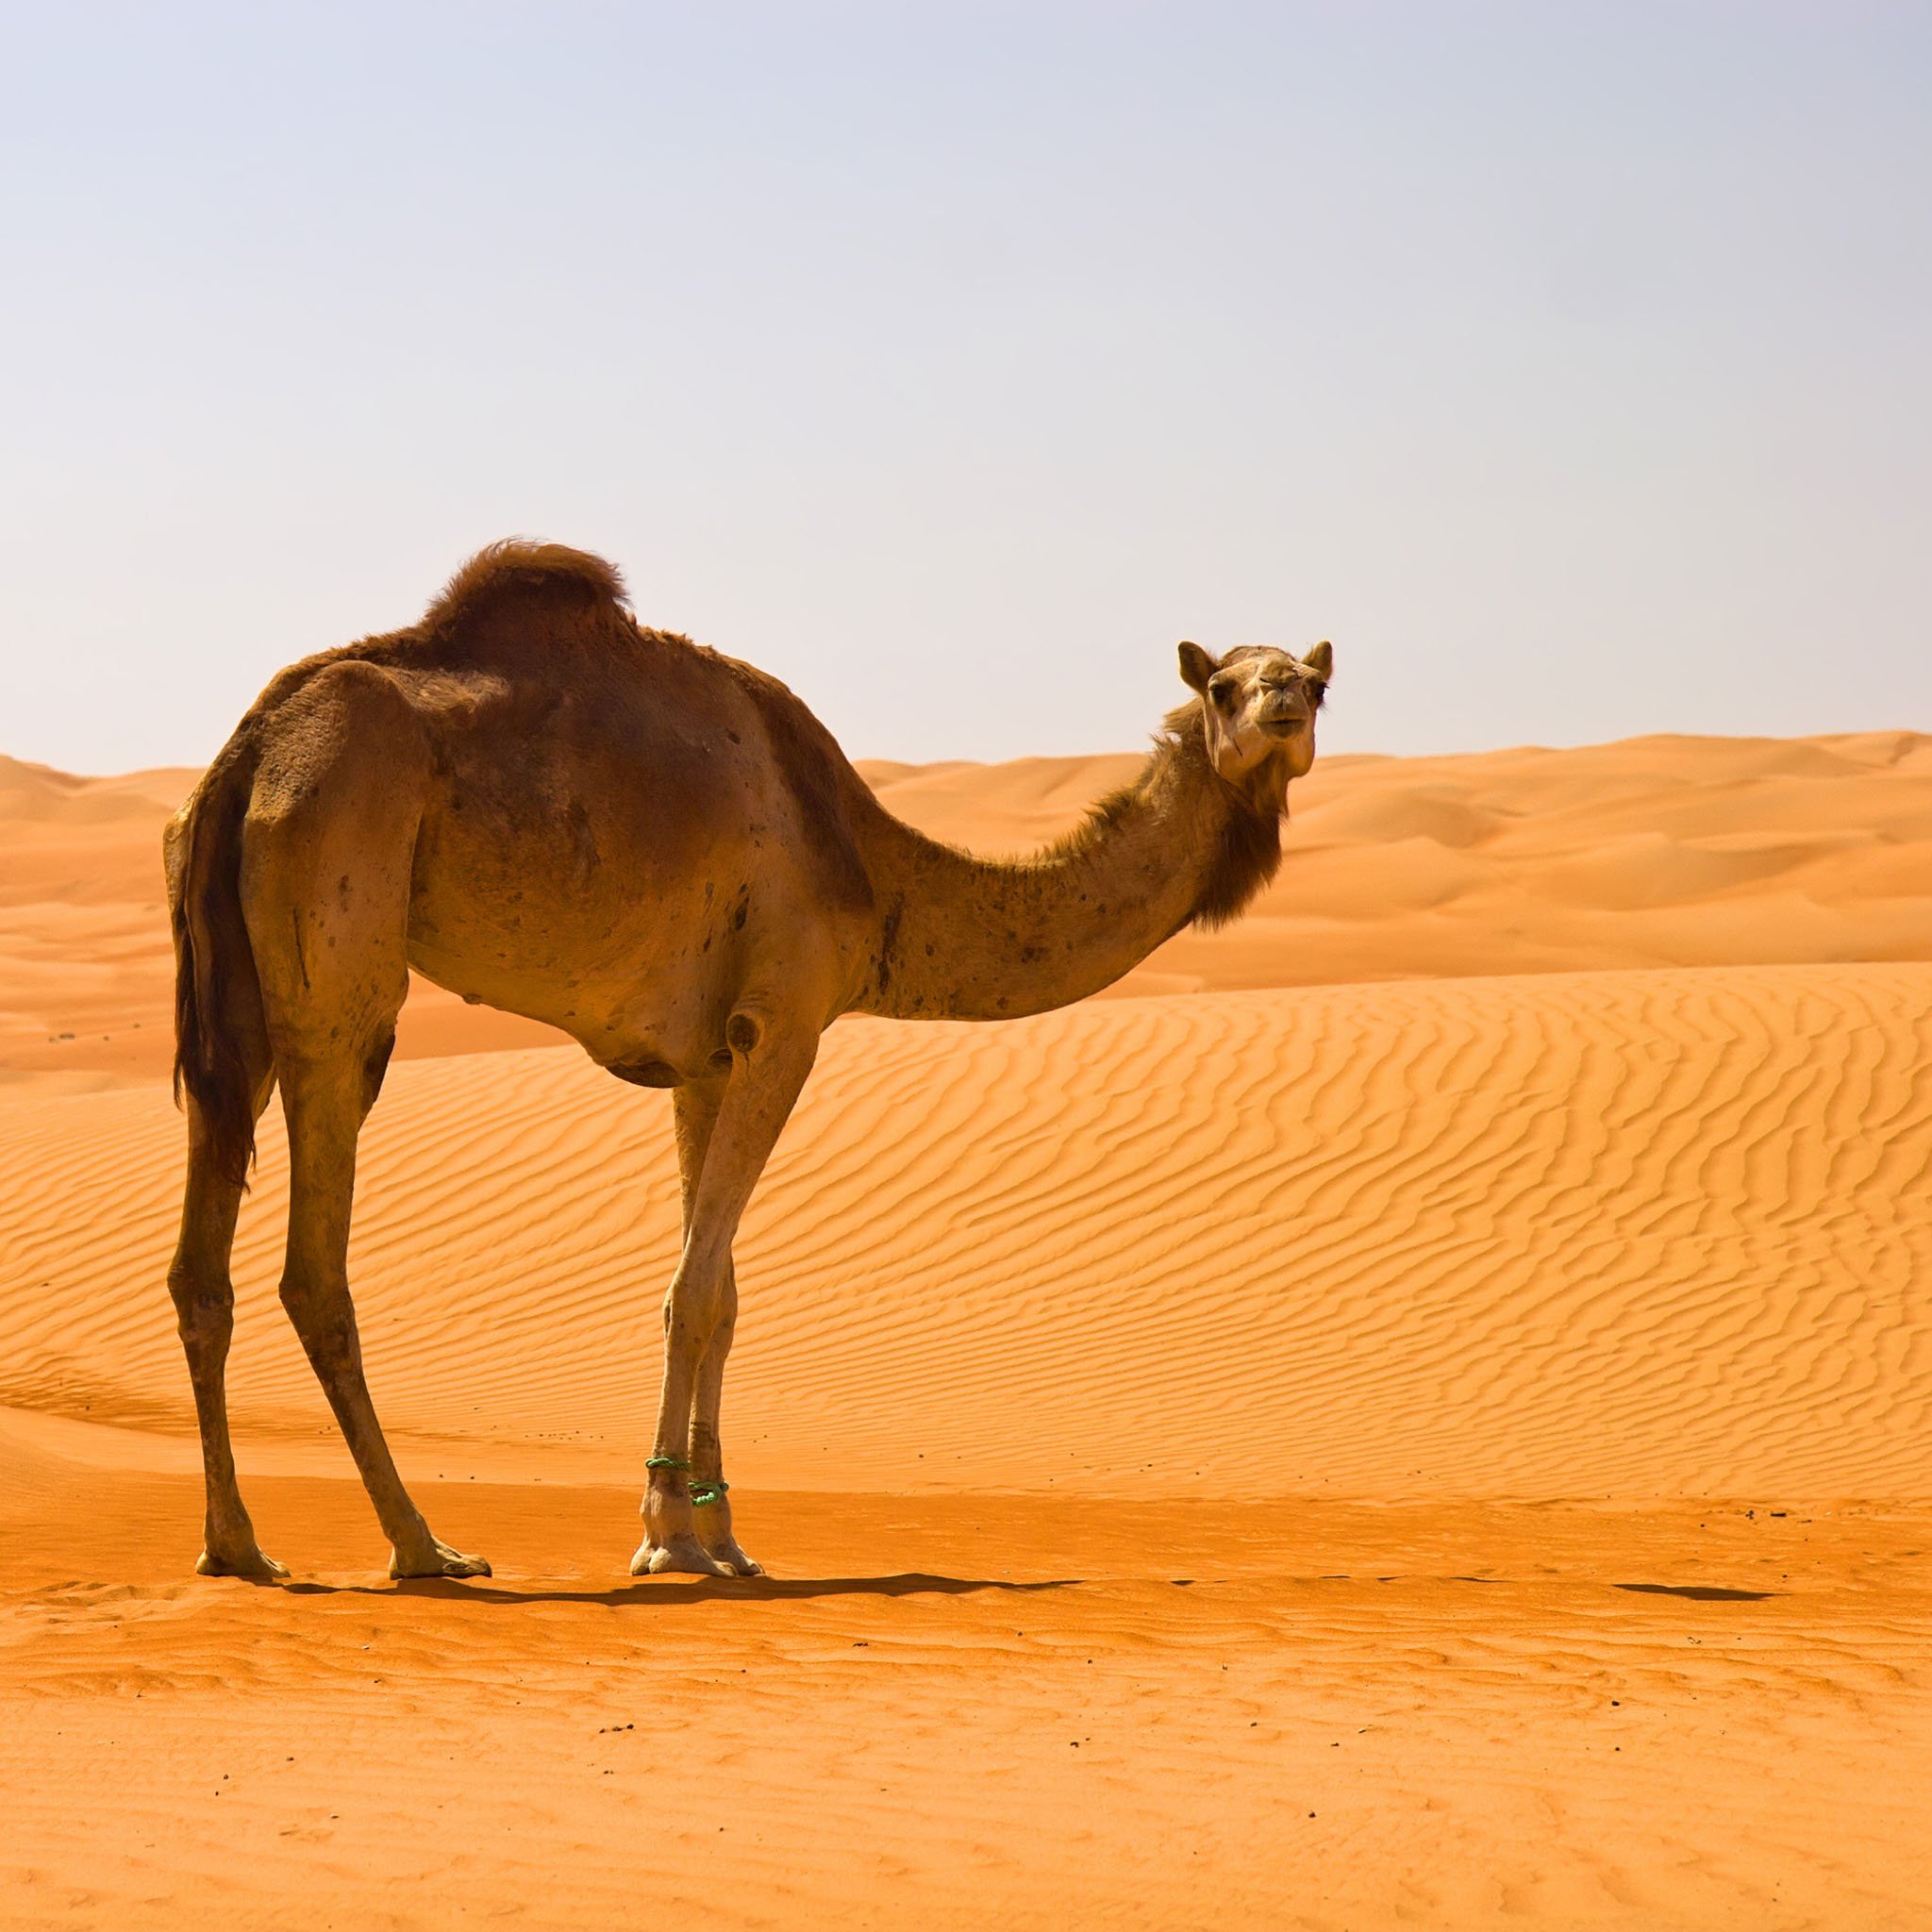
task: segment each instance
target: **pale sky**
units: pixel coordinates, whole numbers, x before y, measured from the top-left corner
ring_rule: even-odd
[[[1932,723],[1932,6],[1809,5],[330,5],[0,7],[0,751],[91,772],[207,758],[274,669],[298,655],[409,621],[461,558],[492,537],[525,532],[604,551],[627,573],[639,614],[776,671],[858,756],[990,758],[1134,747],[1179,695],[1174,643],[1335,641],[1338,670],[1324,748],[1401,752],[1574,742],[1654,730],[1790,733]]]

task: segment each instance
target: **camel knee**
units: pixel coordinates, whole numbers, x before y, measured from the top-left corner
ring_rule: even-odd
[[[713,1343],[724,1323],[736,1318],[725,1309],[722,1281],[714,1277],[708,1280],[682,1278],[675,1282],[664,1300],[662,1314],[667,1348],[695,1357],[703,1355]]]
[[[308,1357],[318,1371],[359,1364],[359,1340],[345,1280],[321,1279],[303,1274],[283,1276],[278,1295]]]
[[[666,1321],[666,1344],[673,1352],[696,1357],[702,1356],[709,1343],[715,1325],[707,1310],[672,1311]]]

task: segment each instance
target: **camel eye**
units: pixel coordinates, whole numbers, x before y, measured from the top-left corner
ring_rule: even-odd
[[[1324,704],[1327,688],[1327,681],[1318,678],[1307,680],[1306,689],[1308,702],[1312,708],[1319,709]]]
[[[1235,701],[1239,681],[1230,676],[1219,675],[1209,681],[1208,688],[1208,695],[1224,708],[1230,708]]]

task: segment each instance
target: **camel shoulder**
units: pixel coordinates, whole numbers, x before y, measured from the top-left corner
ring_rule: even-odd
[[[750,664],[708,653],[725,673],[758,719],[776,774],[791,800],[821,889],[830,901],[860,913],[872,910],[874,894],[856,832],[856,822],[872,796],[827,728],[782,681]]]

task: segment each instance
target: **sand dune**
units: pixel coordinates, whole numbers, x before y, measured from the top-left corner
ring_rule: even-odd
[[[1344,758],[1324,762],[1295,790],[1288,859],[1276,883],[1243,923],[1218,935],[1181,934],[1113,990],[1117,996],[1437,976],[1713,965],[1932,959],[1932,737],[1898,732],[1788,741],[1654,738],[1566,751],[1524,750],[1440,758]],[[82,1085],[162,1072],[170,1052],[171,980],[158,856],[159,828],[194,774],[178,770],[84,780],[0,758],[0,1079],[23,1070],[63,1072]],[[1134,772],[1133,755],[916,767],[870,760],[861,767],[892,810],[936,836],[989,853],[1026,850],[1066,830],[1092,800]],[[420,983],[405,1013],[397,1050],[404,1058],[541,1044],[556,1037],[535,1024],[474,1008]]]
[[[420,989],[365,1144],[352,1262],[372,1382],[402,1462],[441,1532],[497,1561],[490,1585],[383,1586],[379,1532],[275,1299],[287,1158],[274,1108],[240,1240],[232,1395],[249,1498],[290,1589],[195,1580],[199,1460],[164,1277],[179,1180],[158,828],[192,773],[91,781],[0,760],[0,1925],[608,1925],[653,1910],[733,1925],[1443,1925],[1925,1928],[1932,1874],[1917,1815],[1932,1767],[1932,739],[1897,734],[1784,742],[1671,740],[1433,760],[1337,759],[1298,791],[1288,865],[1255,919],[1168,946],[1109,998],[1008,1026],[838,1024],[740,1237],[743,1310],[726,1405],[727,1463],[763,1584],[626,1578],[677,1201],[665,1096],[620,1085],[539,1030]],[[958,843],[1011,851],[1055,834],[1134,759],[867,769],[893,809]]]

